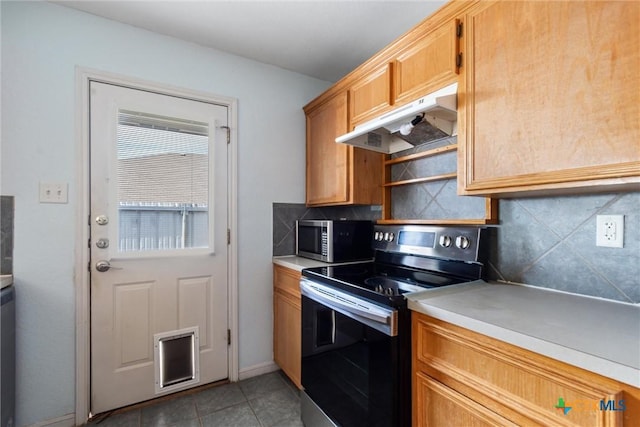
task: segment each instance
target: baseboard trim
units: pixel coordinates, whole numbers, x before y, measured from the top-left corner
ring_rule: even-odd
[[[71,413],[60,417],[48,420],[43,421],[33,424],[27,427],[75,427],[75,414]]]
[[[275,362],[271,361],[255,365],[245,368],[239,370],[239,381],[246,379],[268,373],[276,371],[280,369],[278,365]]]

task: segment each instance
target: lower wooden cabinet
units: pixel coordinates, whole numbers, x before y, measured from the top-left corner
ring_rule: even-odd
[[[640,389],[619,382],[439,320],[414,312],[412,316],[413,392],[413,426],[482,426],[486,425],[507,426],[611,426],[636,425],[640,417]]]
[[[302,389],[301,382],[301,298],[299,288],[301,273],[297,271],[274,264],[274,340],[273,344],[274,350],[274,359],[276,363],[298,388]]]

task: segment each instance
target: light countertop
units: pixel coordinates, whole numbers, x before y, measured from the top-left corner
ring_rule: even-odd
[[[300,271],[305,268],[319,267],[324,266],[331,265],[324,262],[306,258],[293,255],[289,255],[287,256],[281,256],[273,257],[273,263],[298,271]]]
[[[493,282],[476,281],[459,285],[407,294],[409,308],[422,313],[526,349],[640,388],[640,306],[562,292],[531,286]]]
[[[346,262],[342,263],[328,263],[320,261],[297,256],[295,255],[289,255],[285,256],[276,256],[272,258],[273,263],[298,271],[307,268],[329,266],[334,266],[344,264],[351,264],[356,263],[369,262],[369,260],[359,261]]]
[[[3,289],[8,286],[12,285],[13,281],[13,275],[9,274],[2,274],[4,275],[0,275],[0,289]]]

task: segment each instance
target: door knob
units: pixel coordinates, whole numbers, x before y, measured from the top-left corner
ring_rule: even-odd
[[[105,260],[101,260],[96,263],[96,267],[97,271],[101,272],[105,272],[109,270],[111,267],[111,265],[109,261]]]

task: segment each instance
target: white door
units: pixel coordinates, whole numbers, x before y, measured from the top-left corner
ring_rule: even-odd
[[[227,106],[95,82],[90,82],[90,166],[91,340],[91,410],[94,414],[146,400],[189,387],[228,378],[228,283]]]

